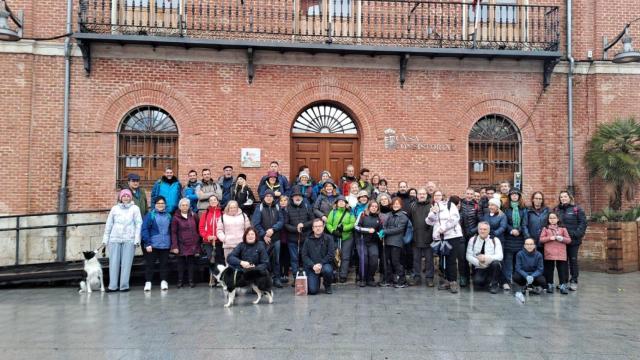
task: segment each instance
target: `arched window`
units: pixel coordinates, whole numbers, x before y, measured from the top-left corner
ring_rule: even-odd
[[[351,117],[340,109],[331,105],[325,104],[320,104],[309,107],[300,114],[293,125],[292,129],[292,133],[309,133],[332,134],[357,134],[357,129],[355,124]]]
[[[162,176],[166,167],[171,166],[177,174],[178,132],[175,122],[168,113],[159,108],[151,106],[143,106],[131,110],[125,117],[119,131],[118,176],[118,184],[125,184],[127,180],[127,175],[131,173],[138,174],[141,179],[141,186],[150,187],[156,179]]]
[[[469,185],[475,188],[497,184],[503,181],[508,181],[513,185],[520,188],[519,176],[513,176],[521,172],[521,140],[519,130],[510,119],[500,115],[492,114],[484,117],[475,123],[469,135]],[[514,185],[514,177],[516,180]]]

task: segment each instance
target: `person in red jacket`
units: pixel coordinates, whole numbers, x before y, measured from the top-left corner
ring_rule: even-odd
[[[220,203],[219,198],[215,195],[210,196],[208,201],[209,205],[207,209],[201,212],[199,224],[199,233],[202,239],[202,247],[206,253],[210,262],[214,262],[220,264],[224,264],[224,256],[222,242],[217,237],[217,222],[222,215],[222,211],[220,208]],[[210,274],[209,286],[215,286],[216,282],[215,278]]]
[[[178,202],[178,211],[175,212],[171,225],[171,252],[177,255],[178,265],[178,275],[177,288],[182,287],[184,276],[184,268],[186,263],[188,274],[188,279],[190,287],[195,287],[194,274],[196,258],[200,252],[200,239],[198,231],[198,216],[190,210],[190,199],[184,198]]]
[[[540,242],[544,247],[544,271],[548,286],[547,293],[553,293],[554,289],[554,268],[557,269],[560,285],[560,292],[565,295],[568,294],[568,273],[567,250],[567,245],[571,243],[571,238],[566,228],[561,226],[559,214],[552,212],[548,214],[547,226],[542,231],[540,237]]]

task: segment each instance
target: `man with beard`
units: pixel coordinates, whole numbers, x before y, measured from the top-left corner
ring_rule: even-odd
[[[223,198],[222,197],[222,190],[218,183],[212,179],[210,169],[202,169],[202,180],[198,189],[197,187],[196,193],[198,197],[198,207],[199,211],[206,210],[209,206],[209,198],[214,195],[219,199]]]
[[[422,271],[422,258],[424,257],[426,261],[425,275],[426,281],[428,287],[433,287],[434,270],[433,253],[430,245],[432,242],[432,233],[433,227],[428,225],[425,220],[429,214],[431,204],[428,200],[427,189],[421,187],[417,192],[417,201],[412,204],[410,208],[409,217],[413,225],[413,240],[412,244],[413,260],[413,266],[414,272],[412,285],[420,285],[422,281],[421,277]]]
[[[155,203],[159,196],[165,197],[166,207],[166,212],[172,214],[178,207],[178,203],[180,199],[182,191],[180,182],[178,180],[174,175],[173,169],[171,167],[167,167],[163,176],[157,180],[152,189],[151,198],[151,208],[155,208]]]
[[[353,165],[348,165],[346,168],[344,175],[340,178],[339,185],[340,190],[341,192],[345,197],[349,195],[350,191],[351,183],[355,182],[357,180],[355,177],[355,169]]]

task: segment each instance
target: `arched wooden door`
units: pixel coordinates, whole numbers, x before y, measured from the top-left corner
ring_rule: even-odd
[[[292,126],[291,179],[295,179],[298,175],[299,168],[303,165],[307,165],[314,180],[318,180],[321,172],[326,169],[331,172],[333,178],[337,181],[349,164],[353,165],[356,169],[360,169],[360,144],[356,124],[348,114],[336,106],[328,104],[317,104],[302,111]]]

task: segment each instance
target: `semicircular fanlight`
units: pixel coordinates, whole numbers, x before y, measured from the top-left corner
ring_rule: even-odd
[[[315,105],[304,110],[298,117],[294,123],[292,129],[292,133],[309,133],[332,134],[357,134],[357,128],[350,116],[340,109],[331,105],[321,104],[323,105]]]
[[[174,121],[169,114],[159,108],[150,106],[143,107],[139,107],[130,111],[126,116],[121,128],[121,132],[133,132],[156,133],[160,132],[165,133],[177,133],[178,130]]]

